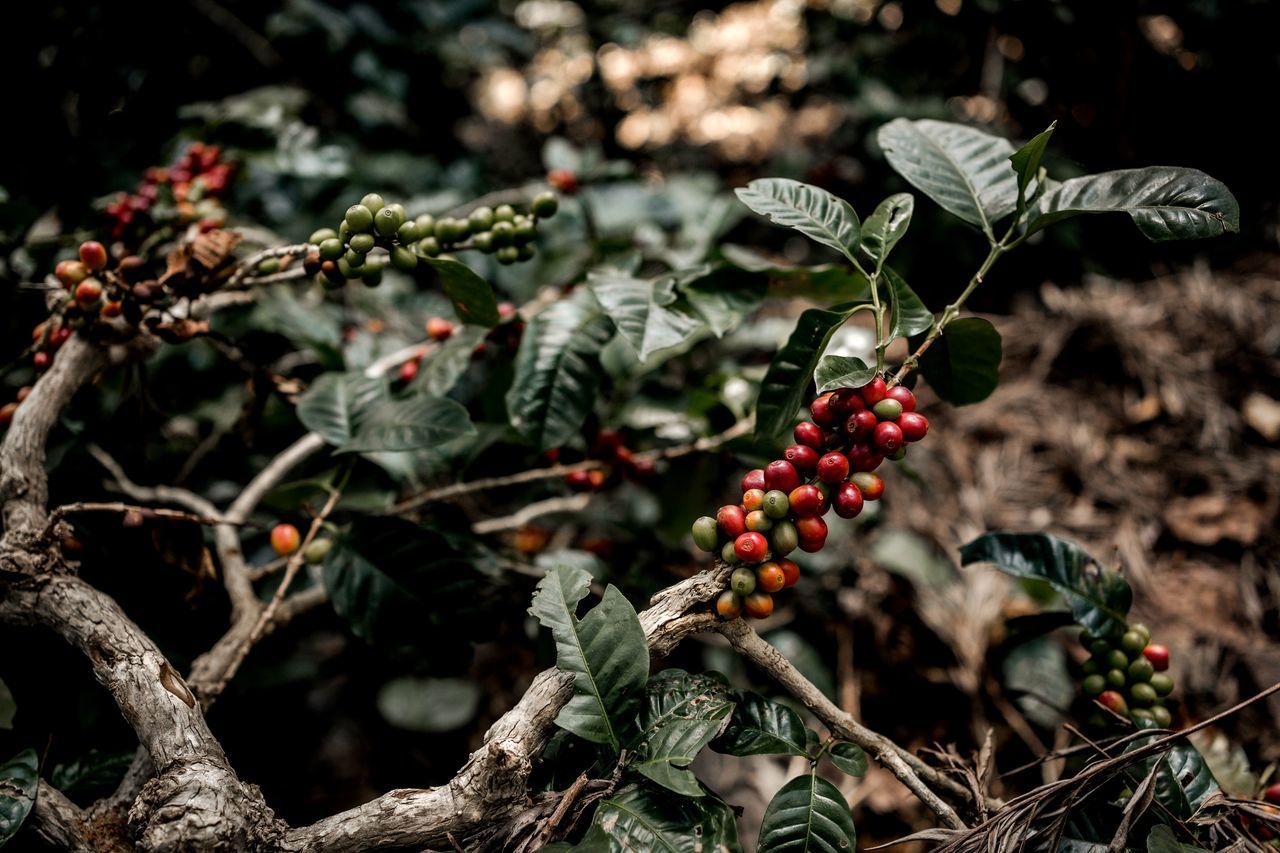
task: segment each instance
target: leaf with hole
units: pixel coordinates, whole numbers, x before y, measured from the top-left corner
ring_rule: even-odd
[[[681,670],[667,670],[651,678],[646,687],[646,701],[641,707],[639,721],[640,732],[628,746],[633,756],[630,766],[653,781],[674,792],[691,797],[703,797],[703,790],[688,767],[704,747],[723,730],[735,704],[733,694],[722,681],[707,675],[692,675]]]
[[[1127,630],[1126,616],[1132,603],[1132,591],[1123,576],[1100,565],[1075,543],[1048,534],[997,532],[983,535],[961,547],[962,565],[989,562],[1010,576],[1046,583],[1063,597],[1078,624],[1097,637],[1116,636]]]
[[[1188,741],[1175,741],[1165,753],[1136,762],[1127,771],[1131,777],[1140,778],[1154,771],[1156,776],[1154,799],[1178,818],[1184,820],[1191,818],[1209,797],[1220,790],[1218,783],[1200,752]],[[1125,746],[1124,753],[1131,752],[1156,740],[1158,735],[1135,739]],[[1154,728],[1154,723],[1137,723],[1141,728]]]
[[[579,853],[634,853],[639,850],[648,853],[737,853],[741,850],[733,811],[716,797],[710,795],[697,798],[679,797],[649,786],[632,784],[622,788],[598,804],[591,828],[582,842],[573,849]]]
[[[819,853],[849,853],[855,849],[856,831],[848,805],[840,791],[829,781],[811,773],[790,781],[777,792],[766,808],[761,824],[757,848],[758,853],[774,853],[778,851],[801,851]]]
[[[785,705],[770,700],[752,691],[744,690],[737,693],[737,702],[724,733],[714,741],[713,748],[720,753],[738,756],[773,754],[809,756],[807,728],[797,713]]]
[[[822,189],[790,179],[771,178],[756,180],[735,191],[739,199],[756,213],[767,217],[776,224],[792,228],[820,243],[838,251],[856,265],[855,253],[860,239],[860,226],[856,213],[848,202]]]
[[[920,371],[923,377],[942,399],[955,405],[967,405],[985,400],[997,388],[1002,357],[1002,341],[999,333],[987,319],[976,317],[964,317],[949,322],[943,332],[920,358]]]
[[[890,252],[906,233],[911,220],[914,208],[914,197],[909,193],[899,193],[886,198],[864,222],[861,229],[861,250],[874,261],[874,267],[877,272],[882,268]]]

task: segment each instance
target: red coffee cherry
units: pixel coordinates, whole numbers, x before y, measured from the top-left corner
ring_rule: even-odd
[[[824,484],[833,485],[842,482],[849,475],[850,469],[849,459],[843,454],[838,452],[833,452],[823,455],[817,462],[817,476]]]
[[[862,511],[864,504],[864,498],[858,486],[851,482],[844,482],[837,487],[832,503],[837,515],[845,519],[855,517]]]
[[[800,577],[800,568],[795,562],[784,558],[780,558],[776,560],[783,573],[785,579],[784,588],[794,586],[798,581]]]
[[[911,390],[902,385],[898,385],[890,388],[886,391],[886,398],[895,400],[900,403],[903,412],[913,412],[916,407],[916,400],[915,396]]]
[[[89,271],[85,264],[76,260],[62,260],[55,268],[55,276],[66,288],[71,288],[88,277]]]
[[[741,486],[744,493],[753,489],[766,490],[765,481],[765,473],[763,469],[753,469],[746,474],[742,479]]]
[[[605,484],[608,477],[607,473],[601,469],[593,469],[587,473],[592,489],[601,489]]]
[[[730,537],[736,537],[746,532],[745,517],[745,512],[741,506],[731,505],[725,505],[718,510],[716,516],[717,524],[722,533]]]
[[[867,408],[853,413],[845,422],[845,430],[852,440],[860,442],[870,439],[878,422],[876,414]]]
[[[903,445],[903,431],[895,422],[882,422],[876,426],[873,436],[875,448],[882,453],[892,453]]]
[[[768,617],[773,611],[773,600],[771,595],[765,592],[757,591],[747,596],[744,600],[744,608],[746,613],[753,618],[762,619]]]
[[[38,371],[44,371],[51,365],[51,355],[46,351],[38,351],[33,356],[33,366]]]
[[[558,191],[566,195],[573,195],[579,190],[579,184],[576,175],[572,170],[560,168],[551,170],[547,175],[547,183]]]
[[[799,485],[801,480],[795,466],[785,460],[777,460],[768,464],[764,472],[766,491],[777,489],[788,493]]]
[[[778,562],[770,561],[762,564],[756,571],[757,581],[757,588],[767,593],[777,592],[786,586],[786,576]]]
[[[567,473],[564,479],[567,486],[573,491],[582,492],[591,491],[593,487],[590,476],[590,472],[583,470],[578,470]]]
[[[839,423],[839,418],[830,406],[830,393],[819,396],[810,404],[811,418],[814,423],[823,427],[832,427]]]
[[[822,449],[826,439],[826,435],[822,428],[811,422],[804,422],[796,426],[793,433],[796,443],[818,450]]]
[[[881,400],[885,398],[887,391],[887,387],[885,381],[881,378],[877,376],[860,389],[861,395],[868,406],[873,406]]]
[[[734,550],[737,556],[745,563],[752,563],[759,562],[764,559],[769,550],[768,542],[763,534],[756,532],[745,532],[736,537],[734,544]]]
[[[1268,802],[1280,805],[1280,783],[1275,783],[1266,788],[1263,794],[1263,798]]]
[[[832,392],[829,403],[830,409],[838,416],[846,416],[856,410],[867,407],[864,398],[857,390],[850,388],[842,388]]]
[[[760,489],[751,489],[743,493],[742,506],[748,513],[762,509],[765,492]]]
[[[1107,690],[1098,696],[1097,701],[1110,710],[1118,714],[1128,716],[1128,706],[1126,701],[1120,693],[1114,690]]]
[[[816,486],[807,484],[796,487],[789,495],[789,502],[791,510],[798,518],[803,518],[823,515],[827,508],[827,500],[825,496]]]
[[[883,479],[875,474],[867,472],[857,472],[849,479],[860,491],[864,499],[868,501],[874,501],[880,499],[884,492],[885,486]]]
[[[920,413],[905,411],[897,418],[896,422],[902,433],[904,440],[910,442],[918,441],[924,438],[928,431],[928,419]]]
[[[118,317],[122,313],[123,307],[122,303],[118,300],[110,300],[103,304],[101,313],[103,317],[112,318]]]
[[[97,271],[106,267],[108,260],[108,255],[104,246],[96,241],[86,241],[80,245],[79,250],[80,261],[91,271]]]
[[[742,599],[730,590],[725,590],[716,600],[715,608],[718,615],[723,618],[729,620],[737,618],[742,614]]]
[[[447,339],[453,334],[454,328],[453,323],[446,319],[439,317],[432,317],[427,320],[425,327],[426,332],[430,338],[436,341],[441,342]]]
[[[884,461],[884,455],[877,452],[869,446],[864,444],[855,444],[848,450],[847,455],[852,470],[856,472],[867,472],[875,470]]]
[[[18,407],[18,403],[14,402],[9,402],[0,407],[0,427],[8,426],[12,421],[14,414]]]
[[[1169,650],[1165,646],[1158,644],[1149,644],[1143,650],[1142,654],[1152,665],[1153,669],[1157,672],[1162,672],[1167,670],[1169,665]]]
[[[18,391],[16,395],[16,401],[19,403],[23,402],[32,391],[32,386],[22,386]]]
[[[75,301],[82,307],[92,305],[98,301],[102,296],[103,290],[101,283],[96,279],[92,278],[87,278],[76,285],[74,292]]]
[[[819,460],[819,452],[810,446],[796,444],[788,447],[784,452],[784,458],[794,466],[797,470],[808,474],[814,472]]]
[[[280,556],[288,556],[297,550],[301,542],[301,536],[296,526],[281,523],[275,526],[271,531],[270,540],[273,550]]]
[[[824,542],[828,533],[828,527],[822,518],[815,516],[798,518],[795,522],[797,532],[801,541],[800,545],[803,550],[811,550],[804,547],[806,540]]]

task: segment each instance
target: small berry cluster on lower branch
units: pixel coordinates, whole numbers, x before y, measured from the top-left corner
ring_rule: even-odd
[[[877,500],[884,494],[884,481],[874,472],[886,458],[903,459],[908,444],[923,439],[928,430],[928,419],[915,411],[915,395],[902,385],[889,388],[879,376],[859,388],[843,388],[818,396],[811,405],[811,421],[800,423],[793,432],[796,443],[786,448],[783,458],[748,473],[742,480],[742,503],[720,507],[715,517],[705,516],[695,520],[692,530],[695,544],[704,551],[715,553],[726,563],[739,566],[731,575],[730,586],[716,601],[716,611],[725,618],[735,618],[743,612],[760,619],[773,612],[772,593],[796,583],[800,568],[785,557],[797,548],[812,553],[823,548],[829,531],[822,517],[832,508],[840,518],[853,518],[863,510],[864,502]]]
[[[1092,655],[1082,666],[1082,692],[1119,716],[1128,718],[1136,723],[1152,723],[1161,728],[1168,728],[1173,719],[1164,702],[1175,686],[1172,678],[1165,674],[1169,664],[1169,651],[1164,645],[1150,643],[1150,631],[1145,625],[1135,624],[1118,637],[1096,638],[1086,633],[1081,635],[1081,643]],[[1094,728],[1106,728],[1111,722],[1103,714],[1099,713],[1089,719]]]

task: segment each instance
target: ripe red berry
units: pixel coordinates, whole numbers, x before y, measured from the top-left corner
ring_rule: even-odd
[[[861,394],[853,388],[842,388],[832,392],[829,403],[830,409],[839,417],[845,416],[856,410],[865,408],[866,404]]]
[[[843,518],[854,518],[862,511],[864,504],[864,498],[859,488],[853,482],[843,482],[837,488],[832,503],[837,515]]]
[[[766,484],[765,473],[763,469],[753,469],[746,474],[742,479],[741,486],[744,493],[753,489],[766,490]]]
[[[905,441],[912,442],[918,441],[925,437],[928,431],[928,419],[919,413],[904,411],[896,420]]]
[[[1266,788],[1263,794],[1263,798],[1268,802],[1275,804],[1280,805],[1280,783],[1275,783]]]
[[[0,426],[9,426],[18,407],[17,402],[9,402],[0,407]]]
[[[789,502],[791,510],[798,518],[805,518],[823,515],[827,508],[827,499],[815,485],[804,484],[797,487],[789,493]]]
[[[831,427],[839,423],[839,418],[830,405],[830,394],[825,394],[815,399],[811,404],[810,408],[812,421],[816,424],[823,427]]]
[[[38,351],[33,356],[33,366],[38,371],[46,370],[50,366],[51,360],[50,354],[46,351]]]
[[[807,473],[813,473],[819,461],[819,452],[812,447],[800,444],[788,446],[784,452],[784,458],[789,462],[799,471]]]
[[[824,483],[831,485],[842,482],[849,474],[850,470],[849,460],[844,454],[837,452],[831,452],[824,455],[817,462],[817,477]]]
[[[32,386],[23,386],[16,392],[16,401],[19,403],[23,402],[32,391]]]
[[[79,246],[79,256],[82,263],[91,271],[97,271],[106,267],[108,260],[108,255],[104,246],[96,241],[86,241]]]
[[[886,392],[886,398],[896,400],[902,407],[902,412],[914,412],[916,405],[916,398],[912,391],[904,386],[898,385],[890,388]]]
[[[272,549],[280,556],[288,556],[297,550],[301,542],[301,536],[297,528],[290,524],[278,524],[271,531],[270,538]]]
[[[1152,665],[1153,669],[1157,672],[1162,672],[1167,670],[1169,665],[1169,650],[1165,646],[1158,644],[1149,644],[1143,650],[1142,654]]]
[[[877,475],[869,472],[857,472],[849,479],[860,491],[864,499],[870,501],[878,500],[883,495],[885,487],[883,479]]]
[[[798,582],[800,575],[800,568],[794,561],[783,558],[775,560],[783,572],[785,580],[784,584],[784,588],[793,586]]]
[[[885,381],[881,378],[877,376],[860,389],[861,395],[868,406],[872,406],[885,398],[887,391],[887,387]]]
[[[877,452],[869,446],[864,444],[854,444],[847,452],[851,470],[858,472],[867,472],[875,470],[883,461],[884,455]]]
[[[604,470],[600,469],[594,469],[586,473],[592,489],[598,489],[604,486],[608,476]]]
[[[1120,693],[1114,690],[1107,690],[1098,696],[1097,701],[1110,710],[1118,714],[1124,715],[1128,715],[1128,706],[1126,701]]]
[[[757,591],[747,596],[744,600],[744,608],[747,614],[754,618],[761,619],[768,617],[773,611],[773,600],[771,595],[765,592]]]
[[[817,450],[821,450],[826,440],[826,436],[822,428],[811,422],[803,422],[795,427],[793,434],[797,444],[806,446]]]
[[[564,479],[569,488],[575,491],[582,492],[590,491],[593,488],[590,476],[590,472],[583,470],[578,470],[567,473]]]
[[[419,365],[417,359],[410,359],[402,364],[399,369],[398,376],[399,381],[407,383],[411,381],[417,376],[419,369]]]
[[[547,183],[558,191],[566,195],[573,195],[579,190],[579,184],[576,175],[572,170],[561,168],[551,170],[547,175]]]
[[[853,413],[845,422],[845,431],[853,441],[865,441],[871,437],[878,422],[876,414],[867,408]]]
[[[806,540],[825,540],[828,533],[828,527],[822,518],[815,516],[798,518],[794,523],[801,542],[801,546],[805,551],[804,544]]]
[[[903,431],[896,423],[887,421],[878,424],[875,429],[873,437],[875,448],[882,453],[892,453],[903,445]]]
[[[452,334],[454,330],[453,323],[441,317],[430,317],[426,323],[425,330],[429,337],[436,341],[443,341],[449,338]]]
[[[90,274],[84,263],[74,260],[62,260],[55,268],[55,275],[64,286],[70,288],[82,281]]]
[[[730,537],[737,537],[746,532],[745,517],[745,512],[741,506],[731,505],[725,505],[718,510],[716,516],[717,524],[722,533]]]
[[[117,317],[122,313],[123,305],[119,300],[110,300],[103,305],[101,313],[103,317],[112,318]]]
[[[743,493],[742,506],[748,513],[754,511],[761,510],[763,506],[765,492],[760,489],[751,489]]]
[[[770,561],[762,564],[756,571],[757,581],[757,588],[767,593],[772,593],[781,590],[786,584],[786,576],[779,563],[775,561]]]
[[[61,327],[53,332],[50,338],[50,346],[55,349],[61,347],[69,338],[71,334],[71,329],[66,327]]]
[[[715,608],[718,615],[725,619],[734,619],[740,617],[742,610],[742,600],[735,593],[730,590],[725,590],[716,600]]]
[[[769,550],[768,542],[763,534],[756,532],[744,532],[736,537],[734,541],[734,550],[739,559],[746,563],[755,563],[764,559]]]
[[[74,297],[76,302],[83,307],[91,305],[95,303],[101,298],[103,291],[102,285],[97,279],[91,278],[87,278],[76,285],[74,292]]]
[[[777,460],[768,464],[764,472],[766,491],[777,489],[788,493],[799,485],[801,480],[794,466],[786,460]]]

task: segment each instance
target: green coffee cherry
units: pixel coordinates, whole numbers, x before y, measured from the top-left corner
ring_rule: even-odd
[[[1113,649],[1107,656],[1106,660],[1112,668],[1124,670],[1128,667],[1129,658],[1124,652],[1118,649]]]
[[[1101,694],[1107,687],[1107,682],[1105,677],[1101,675],[1096,674],[1086,677],[1082,683],[1084,693],[1089,696],[1095,696]]]
[[[340,224],[337,233],[338,239],[345,244],[349,239],[352,233],[352,232],[348,224],[344,219]]]
[[[349,250],[344,254],[343,258],[350,269],[355,270],[360,269],[365,263],[366,255],[360,253],[353,250]]]
[[[491,229],[492,241],[493,245],[500,248],[511,245],[514,241],[514,227],[509,221],[497,221]]]
[[[1136,723],[1145,722],[1149,723],[1154,722],[1154,716],[1148,709],[1141,708],[1131,710],[1129,716]]]
[[[523,245],[532,241],[536,236],[536,227],[532,221],[526,218],[519,218],[513,224],[513,236],[514,240],[517,245]]]
[[[1105,676],[1109,687],[1117,689],[1122,688],[1126,685],[1126,679],[1124,671],[1119,669],[1110,669]]]
[[[1166,696],[1170,694],[1174,687],[1173,679],[1169,676],[1163,673],[1157,673],[1151,676],[1149,683],[1159,696]]]
[[[374,228],[380,236],[390,236],[396,233],[399,228],[404,222],[404,215],[391,206],[386,206],[374,216]]]
[[[344,220],[352,232],[355,233],[366,231],[372,227],[374,215],[369,208],[361,204],[350,206],[345,215]]]
[[[494,212],[494,217],[496,221],[501,221],[510,222],[515,218],[516,212],[514,208],[508,204],[504,204],[497,207]]]
[[[536,253],[535,247],[531,244],[521,246],[517,248],[517,261],[527,261],[532,259]]]
[[[361,273],[362,282],[368,287],[377,287],[382,283],[383,273],[383,266],[381,263],[371,262],[366,264]]]
[[[1172,717],[1170,711],[1162,705],[1155,705],[1150,710],[1154,721],[1157,726],[1161,728],[1169,728],[1172,723]]]
[[[343,255],[345,248],[341,240],[334,238],[323,240],[319,245],[319,253],[321,257],[326,260],[336,260]]]
[[[345,256],[337,259],[336,264],[339,272],[343,278],[349,279],[355,277],[354,271],[347,260]]]
[[[466,238],[469,233],[469,224],[465,221],[452,218],[444,218],[437,222],[435,228],[435,237],[443,243],[451,243],[458,242]]]
[[[362,254],[370,252],[376,246],[376,238],[371,234],[363,233],[353,235],[350,239],[348,244],[351,249]]]
[[[789,499],[787,493],[775,489],[765,493],[762,504],[762,508],[771,518],[778,519],[785,518],[789,511]]]
[[[1157,699],[1156,691],[1148,683],[1139,683],[1132,686],[1129,691],[1130,698],[1133,705],[1144,707],[1152,705]]]
[[[772,553],[775,558],[785,556],[795,550],[799,543],[797,530],[792,522],[788,520],[779,520],[768,535]]]
[[[491,231],[481,231],[473,235],[472,240],[473,246],[478,250],[485,253],[489,253],[493,252],[495,248],[493,244]]]
[[[1104,640],[1095,640],[1089,647],[1092,655],[1099,658],[1105,658],[1111,652],[1111,645]]]
[[[533,214],[540,218],[549,218],[553,216],[557,213],[559,206],[559,200],[556,194],[549,192],[543,192],[535,196],[531,203],[530,209]]]
[[[280,263],[279,258],[267,258],[260,262],[256,271],[258,275],[269,275],[279,271]]]
[[[325,538],[315,538],[307,547],[304,552],[304,558],[306,562],[314,564],[322,562],[332,547],[332,540]]]
[[[429,257],[435,257],[440,255],[441,249],[440,245],[435,237],[426,237],[419,241],[417,245],[417,249],[420,254]]]
[[[313,245],[318,245],[326,240],[337,238],[338,234],[334,229],[328,228],[321,228],[312,233],[307,242]]]
[[[1139,658],[1128,665],[1127,673],[1129,682],[1135,684],[1149,682],[1154,673],[1153,665],[1145,658]]]
[[[1099,673],[1099,666],[1097,661],[1093,659],[1088,659],[1081,667],[1084,675],[1087,676]]]
[[[396,233],[396,239],[404,245],[409,245],[415,242],[419,239],[419,229],[415,222],[408,221],[400,226]]]
[[[755,591],[757,583],[756,573],[751,569],[743,567],[735,570],[730,577],[730,587],[735,594],[745,597]]]
[[[735,552],[733,541],[729,541],[724,544],[721,551],[721,557],[722,561],[731,565],[736,565],[742,562]]]
[[[898,400],[891,398],[885,398],[876,403],[873,407],[873,411],[879,419],[892,421],[897,419],[902,413],[902,405]]]
[[[507,246],[495,251],[495,257],[499,263],[505,265],[509,265],[515,263],[519,258],[519,250],[513,246]]]
[[[696,546],[701,550],[708,552],[712,552],[716,550],[718,543],[718,529],[716,519],[709,516],[703,516],[694,521],[692,528],[693,539]]]
[[[406,272],[411,271],[416,268],[418,261],[417,257],[412,251],[405,247],[401,246],[396,246],[391,249],[390,256],[390,261],[393,267]]]
[[[1144,645],[1150,642],[1151,633],[1148,627],[1144,624],[1139,623],[1130,626],[1130,630],[1139,634],[1143,639]]]
[[[367,208],[374,216],[384,207],[385,202],[382,196],[376,193],[368,193],[362,199],[360,204]]]
[[[421,214],[414,219],[415,224],[418,229],[420,238],[430,236],[434,236],[435,218],[430,214]]]
[[[472,211],[468,218],[469,223],[472,231],[486,231],[494,224],[494,213],[493,209],[487,206],[481,206]]]
[[[1121,638],[1120,643],[1120,647],[1131,657],[1141,654],[1147,643],[1141,634],[1136,631],[1128,630]]]

